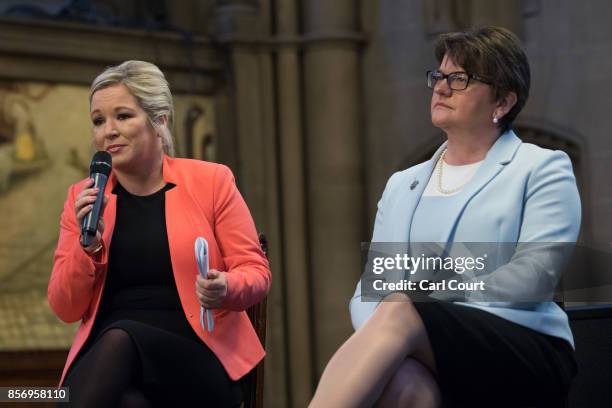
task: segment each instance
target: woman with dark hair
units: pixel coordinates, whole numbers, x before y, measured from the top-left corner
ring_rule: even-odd
[[[89,103],[95,149],[109,152],[112,158],[112,170],[104,194],[106,207],[93,244],[81,247],[81,221],[90,210],[98,192],[89,177],[70,186],[60,222],[60,232],[47,296],[53,311],[65,322],[81,321],[59,384],[69,387],[70,406],[85,407],[212,406],[217,407],[237,407],[242,401],[239,379],[255,367],[265,353],[244,309],[266,297],[271,279],[268,262],[260,247],[253,220],[228,168],[219,164],[173,157],[171,129],[174,110],[169,85],[158,67],[145,61],[128,61],[105,70],[92,83]],[[198,236],[207,239],[210,269],[206,278],[199,275],[193,246]],[[201,307],[211,310],[215,327],[203,328],[200,319]]]
[[[512,130],[512,123],[525,104],[529,93],[530,75],[528,61],[515,35],[503,28],[487,27],[470,31],[442,35],[434,48],[439,67],[427,72],[427,86],[432,89],[431,122],[446,133],[447,139],[430,160],[395,174],[390,178],[378,206],[372,243],[397,242],[413,245],[438,242],[450,247],[469,242],[501,244],[513,242],[513,251],[508,260],[482,279],[485,284],[494,288],[491,300],[498,296],[505,301],[475,301],[471,294],[432,292],[425,301],[418,301],[402,292],[390,293],[383,301],[369,302],[364,296],[366,280],[359,281],[350,306],[355,332],[332,357],[322,376],[311,407],[351,407],[376,405],[381,407],[484,406],[537,406],[562,404],[576,370],[572,335],[565,312],[549,298],[535,296],[538,286],[548,287],[558,276],[547,276],[541,265],[533,262],[533,246],[543,243],[574,243],[578,235],[580,224],[580,202],[570,160],[564,152],[547,150],[521,141]]]

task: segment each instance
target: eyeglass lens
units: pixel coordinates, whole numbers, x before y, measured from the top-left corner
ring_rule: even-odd
[[[436,83],[440,80],[446,79],[449,87],[453,90],[462,90],[466,89],[468,84],[469,80],[468,76],[464,73],[453,73],[445,75],[438,71],[427,71],[427,86],[432,89],[435,87]]]

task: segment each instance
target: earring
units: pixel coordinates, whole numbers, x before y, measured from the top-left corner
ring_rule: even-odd
[[[497,124],[499,123],[499,119],[495,116],[492,121],[493,121],[493,123]]]

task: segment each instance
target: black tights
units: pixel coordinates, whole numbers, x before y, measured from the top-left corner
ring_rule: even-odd
[[[65,381],[65,386],[69,387],[70,405],[59,404],[60,406],[81,407],[92,407],[148,408],[153,405],[139,388],[141,377],[139,356],[136,347],[129,334],[122,329],[114,328],[105,332],[101,337],[71,370]]]

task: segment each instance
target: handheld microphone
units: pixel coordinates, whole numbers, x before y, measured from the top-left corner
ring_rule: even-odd
[[[94,184],[92,188],[99,188],[95,203],[91,211],[85,215],[82,221],[81,232],[81,245],[85,248],[93,244],[95,238],[102,207],[104,200],[104,192],[107,181],[112,168],[112,159],[110,154],[105,151],[97,151],[93,156],[90,167],[90,178],[94,179]]]

